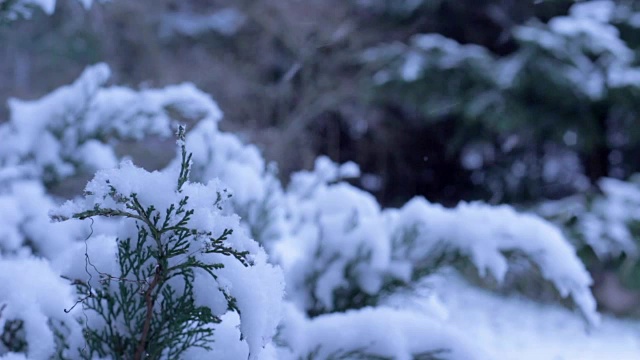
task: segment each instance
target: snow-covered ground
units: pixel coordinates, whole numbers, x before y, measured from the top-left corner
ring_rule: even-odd
[[[623,320],[603,315],[601,324],[595,328],[588,328],[585,322],[578,314],[557,305],[540,304],[521,297],[505,297],[468,285],[456,277],[448,277],[437,284],[439,296],[448,309],[448,324],[455,327],[475,345],[484,349],[491,359],[500,360],[640,360],[640,321]]]

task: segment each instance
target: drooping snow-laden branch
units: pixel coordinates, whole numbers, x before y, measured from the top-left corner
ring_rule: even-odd
[[[194,123],[204,119],[218,122],[222,113],[208,95],[203,93],[190,84],[172,86],[162,89],[148,89],[137,91],[125,87],[105,86],[111,72],[106,64],[98,64],[87,68],[73,84],[59,88],[41,99],[30,101],[9,99],[11,116],[8,123],[0,125],[0,135],[5,140],[0,145],[0,165],[7,167],[21,166],[29,169],[32,177],[39,178],[48,186],[80,172],[92,172],[99,169],[114,167],[119,162],[113,147],[120,140],[139,140],[148,136],[170,137],[177,121]]]

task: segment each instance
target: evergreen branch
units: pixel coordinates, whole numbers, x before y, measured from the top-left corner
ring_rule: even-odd
[[[180,172],[178,178],[177,191],[181,192],[183,186],[188,180],[189,175],[190,171],[190,165],[192,156],[191,152],[187,155],[185,143],[186,137],[186,130],[185,126],[181,125],[178,128],[178,132],[177,134],[178,140],[181,150],[181,163]]]
[[[127,207],[137,212],[139,216],[138,218],[145,223],[151,232],[153,238],[156,242],[157,247],[158,245],[158,250],[162,250],[162,245],[160,237],[161,237],[161,232],[156,228],[147,214],[148,213],[141,204],[138,199],[137,194],[134,193],[130,195],[132,200],[131,205],[127,204]]]
[[[89,327],[89,322],[85,321],[85,343],[91,351],[87,354],[82,350],[82,356],[88,359],[99,357],[140,360],[145,359],[178,358],[190,347],[209,349],[212,342],[214,329],[211,325],[223,321],[209,307],[195,305],[193,284],[198,270],[198,276],[210,276],[214,283],[218,278],[216,271],[224,267],[222,263],[208,263],[198,258],[195,254],[217,253],[234,258],[246,267],[252,265],[248,251],[239,251],[226,242],[233,229],[226,229],[216,238],[212,232],[189,226],[195,210],[188,208],[189,196],[180,197],[162,213],[152,204],[143,204],[136,192],[125,195],[113,184],[106,180],[109,190],[105,197],[109,197],[119,204],[117,209],[105,208],[97,204],[91,209],[74,214],[73,218],[84,219],[97,216],[110,217],[120,217],[134,220],[137,231],[137,241],[130,238],[117,241],[117,259],[120,272],[118,276],[102,272],[92,264],[87,253],[85,267],[90,279],[86,282],[77,279],[73,282],[79,294],[86,294],[76,304],[83,303],[86,309],[97,313],[106,326],[96,329]],[[179,142],[182,152],[181,170],[177,180],[177,194],[188,182],[191,154],[187,154],[184,144],[184,127],[179,128]],[[223,288],[217,287],[226,300],[228,310],[240,313],[235,298]],[[100,288],[94,291],[91,287],[92,272],[88,272],[89,265],[100,276]],[[177,293],[168,281],[180,283],[184,288]],[[214,205],[218,208],[223,196],[219,193]],[[193,245],[200,245],[203,239],[206,246],[191,250]],[[123,322],[121,326],[112,326]]]
[[[138,344],[137,350],[134,359],[137,360],[141,360],[144,352],[146,343],[150,328],[152,318],[153,314],[153,308],[155,300],[155,297],[152,296],[153,291],[158,284],[162,279],[162,269],[160,265],[157,265],[155,274],[153,280],[145,292],[144,296],[146,304],[146,314],[142,334]]]

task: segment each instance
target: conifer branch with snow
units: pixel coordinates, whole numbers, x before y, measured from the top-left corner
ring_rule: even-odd
[[[242,295],[235,289],[248,284],[236,283],[224,271],[245,272],[244,268],[257,267],[262,272],[261,279],[269,284],[269,293],[258,294],[271,300],[275,305],[280,297],[278,272],[265,263],[265,257],[258,245],[240,232],[236,235],[237,218],[221,215],[227,196],[216,181],[205,185],[188,182],[191,163],[184,144],[184,128],[180,126],[179,137],[181,160],[179,169],[150,173],[125,162],[118,169],[100,171],[86,188],[84,200],[69,202],[53,213],[53,217],[59,220],[101,217],[123,218],[121,238],[115,239],[117,251],[113,258],[117,263],[115,274],[106,273],[96,267],[87,254],[89,279],[75,279],[79,297],[89,293],[83,302],[83,311],[89,319],[84,325],[88,352],[81,352],[84,358],[106,357],[142,359],[179,358],[195,347],[210,351],[216,345],[224,348],[225,344],[215,344],[215,326],[222,322],[221,316],[230,311],[238,313],[241,320],[251,319]],[[252,356],[257,356],[263,343],[253,344],[255,329],[246,329],[243,333],[249,343]],[[260,339],[268,339],[270,331],[274,331],[276,323],[272,321],[272,329],[260,334]],[[96,285],[93,275],[100,279]]]
[[[24,321],[26,348],[12,348],[39,360],[59,353],[61,358],[79,358],[86,340],[85,357],[123,354],[164,358],[168,356],[295,359],[361,356],[401,359],[428,356],[456,359],[483,358],[482,352],[446,322],[446,303],[438,302],[438,286],[430,290],[420,309],[400,309],[402,300],[420,293],[423,280],[458,261],[469,261],[482,273],[502,281],[511,266],[509,254],[520,253],[539,268],[540,274],[564,296],[570,296],[591,323],[598,322],[589,288],[590,278],[568,242],[556,228],[536,216],[518,213],[508,206],[496,207],[471,202],[450,210],[417,197],[399,209],[382,209],[372,195],[343,181],[360,174],[356,164],[336,165],[326,158],[318,158],[315,170],[296,173],[285,188],[254,145],[245,145],[234,135],[221,132],[216,125],[222,114],[210,97],[189,85],[137,92],[126,88],[97,86],[89,99],[83,95],[92,77],[104,70],[89,68],[76,84],[35,102],[13,102],[11,122],[1,126],[0,131],[27,140],[23,149],[13,142],[0,144],[0,203],[20,210],[17,217],[4,216],[0,248],[0,266],[46,273],[51,282],[54,308],[39,302],[24,305],[7,295],[28,285],[12,281],[6,292],[0,292],[0,304],[6,304],[2,319]],[[48,224],[45,210],[56,203],[39,177],[46,173],[47,164],[77,164],[74,153],[96,133],[85,129],[101,129],[100,147],[111,148],[110,138],[138,138],[151,134],[165,134],[176,119],[191,118],[197,123],[188,134],[181,132],[176,160],[162,171],[149,172],[125,161],[114,167],[117,158],[96,165],[99,170],[87,185],[84,196],[63,205],[52,214],[63,223]],[[22,123],[37,122],[40,129],[66,135],[47,159],[41,157],[41,133],[30,133]],[[89,109],[73,122],[63,121],[71,99],[88,99]],[[58,276],[75,280],[76,299],[83,300],[69,315],[60,311],[73,305],[72,285]],[[40,334],[48,334],[41,348],[33,343]],[[160,330],[168,317],[177,318],[167,330]],[[336,336],[335,327],[359,336]],[[43,289],[29,289],[38,300],[44,295]],[[94,219],[93,234],[89,236],[88,218]],[[131,104],[149,112],[131,111]],[[286,282],[286,306],[281,307]],[[43,258],[26,260],[33,253]]]

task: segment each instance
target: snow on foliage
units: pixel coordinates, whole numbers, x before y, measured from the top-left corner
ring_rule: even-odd
[[[406,45],[399,43],[385,45],[367,50],[362,57],[364,61],[371,62],[393,58],[397,58],[399,66],[381,70],[375,76],[379,84],[392,79],[399,75],[402,80],[409,82],[417,80],[431,69],[455,69],[459,67],[470,67],[477,71],[484,70],[490,73],[487,63],[493,59],[491,55],[485,48],[475,45],[462,45],[439,34],[418,34],[411,38],[410,44]],[[389,73],[390,69],[397,69],[398,74]]]
[[[441,251],[448,252],[454,251],[470,258],[483,276],[487,270],[501,283],[508,269],[508,260],[504,253],[521,253],[540,269],[542,276],[556,287],[563,297],[570,297],[590,322],[596,324],[599,318],[596,312],[596,304],[589,288],[592,282],[589,274],[571,246],[559,229],[535,215],[518,213],[509,206],[504,205],[493,207],[479,203],[462,203],[453,209],[448,209],[436,204],[431,204],[422,198],[415,198],[397,211],[390,210],[387,228],[391,229],[392,233],[412,233],[409,237],[404,237],[396,247],[403,256],[395,260],[401,262],[403,258],[409,267],[413,267],[438,253],[438,245],[443,246]]]
[[[552,83],[565,86],[569,85],[572,90],[592,100],[603,99],[611,89],[640,86],[640,72],[634,52],[621,37],[616,25],[627,22],[637,14],[626,7],[607,0],[576,3],[571,7],[567,16],[557,16],[545,23],[535,21],[513,28],[513,36],[521,45],[520,49],[511,55],[498,59],[484,47],[472,44],[460,44],[439,34],[415,34],[407,44],[397,42],[378,46],[365,52],[363,58],[366,63],[381,66],[373,78],[380,85],[388,85],[394,82],[437,81],[442,74],[446,74],[449,84],[454,84],[455,98],[462,99],[459,104],[447,103],[442,94],[452,90],[438,88],[439,93],[430,94],[426,99],[425,111],[438,114],[459,110],[466,116],[477,117],[506,106],[496,92],[517,87],[521,71],[529,62],[538,61],[533,65],[546,69],[553,67],[554,71],[542,72],[553,76]],[[470,77],[474,81],[464,81]]]
[[[322,157],[316,161],[316,167],[313,172],[295,173],[287,190],[285,207],[287,216],[289,233],[285,240],[276,248],[276,258],[280,259],[287,275],[287,285],[290,296],[301,308],[317,313],[348,309],[360,300],[355,296],[360,292],[373,296],[379,292],[382,285],[381,280],[389,266],[390,245],[384,235],[384,229],[379,206],[372,195],[344,183],[328,184],[343,177],[356,175],[358,170],[352,162],[339,167]],[[335,294],[343,290],[342,297]]]
[[[275,255],[285,270],[289,298],[302,309],[317,314],[375,304],[380,294],[410,284],[421,277],[433,272],[454,255],[461,255],[470,259],[484,276],[486,270],[499,281],[503,280],[508,268],[508,260],[504,253],[521,253],[539,268],[544,278],[554,284],[562,296],[571,298],[589,321],[595,324],[599,320],[595,310],[595,302],[590,292],[591,278],[572,248],[558,229],[534,215],[518,214],[509,206],[492,207],[478,203],[462,204],[452,210],[430,203],[423,198],[415,198],[400,209],[381,209],[371,195],[344,182],[336,182],[342,174],[354,175],[351,163],[338,167],[320,157],[313,172],[304,172],[294,175],[286,194],[287,202],[286,207],[290,233],[275,249]]]
[[[515,33],[520,39],[537,42],[540,46],[557,54],[566,54],[565,56],[570,57],[578,53],[586,51],[595,55],[604,55],[610,58],[602,59],[608,61],[616,59],[623,61],[630,61],[633,57],[633,53],[620,38],[618,30],[613,26],[609,24],[611,11],[614,4],[608,1],[597,1],[574,5],[567,16],[558,16],[550,20],[546,28],[537,28],[530,26],[521,27]],[[600,9],[605,5],[605,9]]]
[[[4,14],[0,14],[0,20],[3,15],[9,20],[15,20],[19,18],[27,18],[31,16],[34,9],[37,7],[49,15],[54,12],[56,5],[56,0],[4,0],[7,4],[2,4],[6,13]],[[85,8],[89,8],[93,2],[93,0],[78,0]],[[100,0],[105,1],[107,0]]]
[[[418,117],[406,117],[405,121],[424,127],[435,121],[460,122],[453,138],[468,139],[469,131],[478,131],[471,143],[452,145],[462,151],[461,164],[471,172],[471,181],[492,195],[491,202],[507,201],[511,198],[535,197],[541,194],[551,197],[584,191],[590,184],[584,173],[591,170],[582,168],[579,154],[588,153],[601,135],[598,121],[605,117],[612,119],[611,131],[633,110],[635,101],[629,100],[640,90],[640,63],[628,22],[639,16],[634,4],[602,0],[572,3],[567,15],[554,17],[545,22],[534,20],[508,29],[503,35],[510,38],[516,46],[507,56],[494,55],[489,48],[469,43],[463,44],[438,34],[416,34],[405,42],[395,42],[379,45],[364,52],[362,60],[374,73],[375,95],[385,102],[390,101],[411,113],[419,113]],[[593,116],[600,107],[611,114]],[[531,111],[531,103],[536,103],[536,111]],[[537,147],[528,146],[536,141]]]
[[[0,342],[0,358],[8,352],[24,352],[30,359],[41,360],[50,359],[56,350],[56,332],[64,331],[60,325],[65,324],[67,331],[72,330],[72,335],[78,336],[78,329],[74,322],[63,310],[73,303],[72,289],[50,266],[46,260],[31,257],[17,259],[3,258],[0,254],[0,329],[4,329],[3,340],[14,337],[15,341],[11,343]],[[72,345],[79,346],[78,342]]]
[[[72,85],[61,87],[45,97],[33,101],[9,100],[10,117],[9,122],[0,126],[0,136],[5,140],[0,146],[0,163],[4,166],[30,166],[37,177],[42,177],[45,183],[57,182],[82,170],[91,171],[115,166],[118,162],[113,147],[116,141],[126,139],[139,140],[148,135],[169,136],[172,132],[172,126],[175,120],[195,122],[204,118],[220,119],[221,112],[208,96],[189,84],[171,86],[161,90],[151,89],[136,91],[122,87],[105,87],[111,71],[105,63],[88,67]]]
[[[589,291],[590,277],[558,230],[533,215],[518,215],[510,207],[494,208],[477,204],[464,204],[455,210],[447,210],[418,198],[399,210],[381,210],[373,196],[339,180],[358,175],[356,164],[335,165],[326,158],[318,158],[315,169],[294,174],[290,184],[283,193],[279,186],[273,187],[273,178],[253,146],[241,144],[236,138],[219,132],[213,122],[202,122],[189,135],[186,142],[194,150],[194,159],[207,166],[194,166],[194,175],[201,181],[216,177],[237,185],[232,200],[235,212],[256,215],[244,217],[243,221],[257,239],[265,239],[273,260],[282,266],[285,272],[288,299],[300,310],[320,318],[331,312],[376,305],[385,289],[390,292],[400,285],[408,286],[418,278],[436,270],[441,248],[469,256],[481,270],[487,270],[500,280],[504,275],[507,265],[504,253],[520,251],[541,268],[543,276],[554,284],[563,296],[570,296],[592,324],[597,322],[594,302]],[[446,225],[439,226],[431,217],[444,221]],[[528,231],[520,232],[518,226],[524,226]],[[269,210],[264,212],[254,210],[260,208]],[[459,232],[467,227],[469,233]],[[259,205],[269,203],[268,208]],[[484,226],[488,230],[478,232]],[[406,217],[415,221],[408,223]]]
[[[165,37],[169,37],[175,34],[194,37],[213,32],[226,36],[231,36],[238,32],[239,30],[246,22],[247,16],[235,8],[225,8],[212,13],[204,15],[200,14],[176,13],[165,15],[162,20],[159,31],[161,36]]]
[[[47,195],[43,186],[39,182],[31,180],[15,181],[4,188],[0,187],[0,255],[21,257],[32,254],[52,259],[63,253],[72,242],[71,234],[78,234],[83,231],[75,224],[51,224],[48,217],[48,210],[55,205],[54,199]]]
[[[611,178],[604,178],[600,180],[599,185],[602,193],[591,196],[576,196],[563,200],[545,203],[539,206],[537,210],[541,215],[561,225],[568,230],[568,235],[574,239],[578,246],[589,246],[600,259],[604,260],[624,254],[634,259],[638,257],[637,229],[640,224],[640,179],[636,176],[627,181],[623,181]]]
[[[482,350],[465,338],[463,334],[449,328],[444,324],[419,312],[398,309],[382,306],[373,308],[371,307],[339,313],[334,313],[310,319],[294,307],[290,307],[286,313],[280,335],[285,341],[279,349],[279,359],[298,359],[302,358],[319,359],[396,359],[400,360],[441,358],[457,360],[487,359]]]
[[[509,253],[525,255],[564,296],[570,296],[591,323],[597,322],[588,274],[559,230],[536,216],[517,213],[509,206],[493,207],[478,203],[462,204],[451,210],[417,197],[399,209],[382,209],[372,195],[349,184],[345,179],[360,176],[356,163],[338,165],[323,156],[317,159],[314,170],[295,173],[285,188],[255,146],[243,144],[236,136],[221,132],[216,125],[222,114],[213,100],[191,85],[136,91],[125,88],[104,86],[110,70],[103,64],[88,68],[75,83],[33,102],[11,101],[11,122],[1,125],[0,132],[8,141],[0,144],[0,266],[23,267],[23,274],[41,273],[53,279],[46,285],[53,303],[40,302],[39,281],[12,281],[7,294],[26,294],[36,300],[23,302],[0,291],[0,307],[5,305],[13,318],[28,312],[40,317],[24,319],[28,349],[0,349],[0,356],[14,357],[40,350],[44,359],[61,350],[63,357],[76,356],[83,339],[75,319],[85,321],[96,333],[108,329],[124,336],[139,336],[121,314],[101,318],[99,296],[120,296],[150,282],[159,272],[189,263],[204,266],[190,275],[168,279],[167,284],[178,293],[193,294],[194,306],[208,308],[213,322],[198,329],[214,337],[210,348],[194,346],[183,351],[191,358],[276,358],[280,359],[353,357],[408,358],[434,356],[447,359],[486,358],[440,315],[442,304],[407,308],[399,305],[404,294],[416,290],[418,282],[459,258],[468,258],[480,272],[502,280],[509,267]],[[120,139],[138,139],[150,135],[168,136],[177,120],[195,124],[180,144],[177,159],[162,171],[149,172],[126,161],[119,163],[111,146]],[[85,196],[65,203],[54,214],[59,219],[76,218],[62,223],[48,223],[46,211],[57,203],[48,192],[49,182],[89,169],[99,169],[85,189]],[[159,268],[149,258],[138,267],[138,276],[121,260],[129,258],[138,244],[157,255],[160,244],[170,244],[181,235],[189,252],[169,259]],[[70,348],[62,351],[49,319],[66,323]],[[61,310],[73,305],[72,289],[75,284],[80,304],[67,318]],[[86,338],[98,354],[103,357],[108,347],[93,338]],[[434,40],[430,49],[456,49],[459,45]],[[46,340],[42,348],[30,344],[41,333]],[[455,60],[444,55],[439,60],[441,65]],[[288,305],[282,308],[283,286]],[[183,145],[192,155],[189,159],[181,149]],[[163,292],[158,299],[170,297]]]
[[[217,177],[223,182],[231,185],[233,211],[243,217],[243,226],[247,227],[254,239],[258,241],[264,246],[269,247],[272,241],[280,236],[284,213],[280,205],[282,194],[281,186],[276,176],[274,167],[268,166],[257,148],[253,145],[244,145],[237,136],[220,132],[217,127],[216,120],[200,121],[187,135],[187,142],[192,150],[194,164],[191,173],[192,179],[203,182]]]
[[[375,47],[364,52],[362,60],[376,70],[373,80],[377,85],[388,90],[392,97],[398,97],[401,103],[416,101],[421,111],[430,116],[437,117],[456,114],[467,118],[476,119],[485,113],[502,106],[502,101],[498,93],[500,89],[498,71],[501,67],[495,57],[485,48],[472,44],[462,44],[438,34],[419,34],[412,36],[407,44],[396,42]],[[406,91],[407,86],[418,86],[420,97]],[[440,84],[432,86],[421,86],[421,84]]]
[[[114,281],[109,290],[117,293],[122,286],[119,281],[141,281],[137,273],[123,272],[123,239],[139,238],[131,247],[149,248],[160,254],[157,266],[167,279],[166,287],[160,282],[156,303],[169,302],[167,288],[180,293],[192,286],[195,305],[210,309],[217,320],[230,309],[237,311],[241,320],[239,327],[243,338],[247,342],[251,359],[257,358],[261,350],[270,340],[280,319],[279,307],[283,292],[282,276],[279,270],[267,262],[267,256],[263,249],[240,229],[238,215],[223,215],[227,190],[215,179],[205,184],[188,182],[188,160],[183,158],[183,167],[175,166],[161,172],[148,172],[126,161],[114,169],[98,171],[93,179],[87,185],[84,199],[66,203],[53,213],[54,218],[64,219],[100,216],[125,218],[118,226],[118,256],[112,251],[115,272],[110,273],[115,279],[126,279]],[[103,326],[127,329],[131,320],[125,317],[115,317],[116,323],[101,324],[96,314],[89,314],[89,326]],[[198,270],[190,276],[180,265],[193,263]],[[122,337],[136,337],[137,333],[122,331]],[[104,272],[95,270],[95,278],[104,277]],[[149,234],[140,235],[141,227],[148,228]],[[182,275],[184,282],[176,280]],[[209,270],[209,264],[217,264]],[[169,256],[173,250],[177,255]]]
[[[620,36],[619,29],[613,24],[622,20],[620,16],[628,17],[632,14],[619,12],[614,2],[607,0],[575,3],[570,9],[568,15],[555,17],[546,24],[534,23],[518,27],[514,31],[515,37],[524,43],[549,53],[558,60],[557,66],[562,66],[562,71],[554,72],[573,85],[576,90],[595,100],[605,97],[608,88],[635,87],[640,86],[638,74],[640,70],[636,65],[635,53]]]

